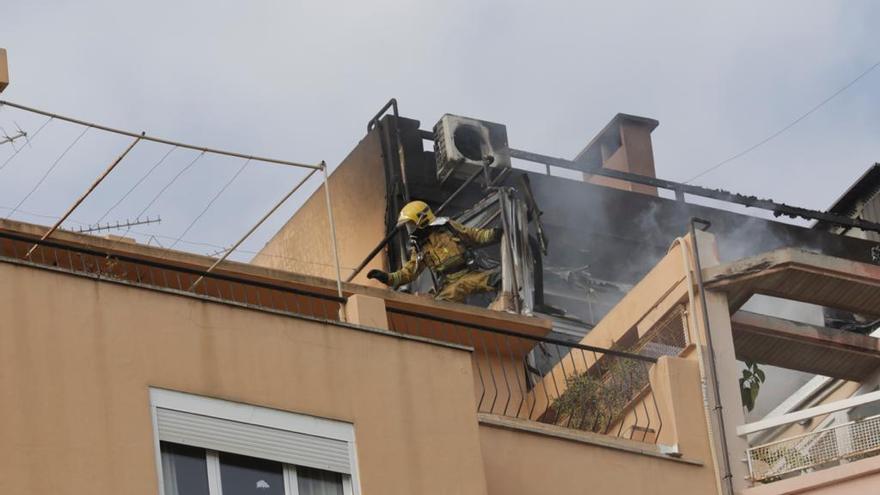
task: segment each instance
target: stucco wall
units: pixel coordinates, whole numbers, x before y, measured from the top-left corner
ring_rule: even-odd
[[[0,263],[0,465],[0,493],[156,494],[157,486],[148,387],[153,386],[346,421],[354,422],[362,490],[367,494],[486,494],[474,402],[470,352],[337,326],[332,326],[46,271]]]
[[[480,432],[489,494],[520,495],[560,493],[635,494],[692,494],[707,495],[717,492],[700,389],[700,377],[697,363],[690,359],[663,357],[651,370],[651,382],[664,422],[658,441],[668,447],[675,446],[682,456],[679,460],[661,454],[658,446],[601,434],[582,432],[559,427],[482,414]]]
[[[577,494],[609,494],[704,495],[714,493],[715,489],[711,468],[632,452],[621,449],[587,444],[579,441],[489,425],[480,425],[480,436],[485,454],[484,460],[489,491],[492,495]]]
[[[331,197],[341,266],[342,278],[347,278],[354,269],[385,235],[385,175],[378,132],[373,132],[365,137],[332,173],[329,178]],[[322,184],[251,261],[257,265],[332,279],[336,279],[325,193]],[[383,268],[384,256],[381,252],[353,282],[380,286],[364,277],[370,268]]]

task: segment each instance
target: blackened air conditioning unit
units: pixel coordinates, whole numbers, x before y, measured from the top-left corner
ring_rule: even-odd
[[[436,170],[438,180],[442,183],[452,176],[462,178],[472,175],[479,168],[485,167],[487,157],[491,157],[490,167],[511,167],[506,128],[504,125],[446,113],[434,127]]]

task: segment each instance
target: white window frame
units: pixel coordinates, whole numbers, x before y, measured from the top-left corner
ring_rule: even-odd
[[[360,495],[358,467],[354,430],[353,424],[349,423],[285,411],[151,387],[149,391],[151,412],[153,427],[153,439],[160,495],[164,495],[164,489],[157,408],[167,409],[221,419],[332,439],[345,442],[348,446],[351,475],[342,473],[343,495]],[[219,453],[206,448],[206,456],[209,490],[212,495],[221,495]],[[283,462],[283,473],[286,495],[298,495],[296,466]]]

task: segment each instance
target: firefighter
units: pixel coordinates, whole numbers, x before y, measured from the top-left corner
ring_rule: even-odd
[[[468,295],[496,291],[500,281],[500,269],[484,269],[478,265],[473,249],[499,242],[503,230],[496,228],[472,228],[445,217],[436,217],[427,204],[421,201],[412,201],[402,208],[398,221],[398,228],[405,227],[410,235],[411,256],[401,269],[391,273],[375,269],[368,272],[367,277],[381,282],[395,289],[413,281],[427,266],[435,277],[436,299],[462,303]]]

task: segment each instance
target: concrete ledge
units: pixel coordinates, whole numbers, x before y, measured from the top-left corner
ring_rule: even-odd
[[[553,425],[483,413],[478,413],[479,424],[540,435],[550,436],[565,440],[606,448],[619,450],[635,454],[650,456],[670,461],[699,466],[704,466],[701,461],[684,457],[674,457],[661,453],[657,446],[631,440],[617,438],[605,435],[575,430]]]
[[[402,309],[422,313],[429,316],[453,317],[465,324],[477,324],[505,329],[539,337],[547,335],[552,330],[552,321],[543,318],[506,313],[459,303],[437,301],[432,298],[393,291],[387,288],[380,288],[348,283],[342,283],[344,297],[359,294],[384,299],[386,307]],[[191,269],[204,270],[216,261],[213,257],[141,244],[133,244],[129,242],[67,231],[55,231],[50,241],[93,249]],[[254,264],[226,260],[216,268],[216,273],[257,282],[266,282],[333,296],[338,295],[335,280],[259,266]],[[12,220],[0,220],[0,229],[12,233],[40,238],[49,227]]]
[[[197,300],[201,302],[231,306],[246,310],[261,312],[286,317],[316,322],[348,329],[383,335],[389,337],[418,342],[472,353],[475,349],[470,346],[397,332],[390,330],[326,319],[247,304],[165,287],[142,285],[127,281],[103,277],[15,259],[0,257],[0,262],[14,266],[49,271],[67,276],[84,278],[99,282],[114,284],[142,290],[152,291],[174,296],[184,297]]]

